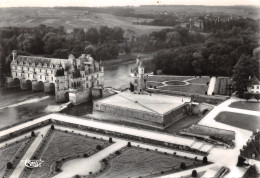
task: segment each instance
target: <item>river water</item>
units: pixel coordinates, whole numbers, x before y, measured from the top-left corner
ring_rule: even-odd
[[[0,129],[7,126],[17,123],[36,118],[54,112],[59,112],[61,104],[57,104],[55,101],[55,96],[42,93],[33,93],[27,90],[13,89],[0,89]],[[112,87],[117,89],[129,87],[130,78],[129,74],[131,69],[134,65],[134,61],[128,62],[122,64],[108,65],[104,66],[105,75],[104,80],[105,87]],[[77,107],[74,107],[73,110],[77,109]],[[85,105],[84,108],[88,108]]]

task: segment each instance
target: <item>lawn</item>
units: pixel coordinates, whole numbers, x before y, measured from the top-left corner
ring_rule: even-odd
[[[207,84],[207,82],[210,82],[210,78],[208,77],[203,77],[199,78],[195,78],[191,80],[187,81],[190,83],[196,83],[203,84]]]
[[[256,111],[260,111],[260,103],[258,102],[242,101],[237,101],[239,102],[234,102],[229,105],[229,107],[243,109]]]
[[[160,87],[157,89],[163,90],[176,91],[185,92],[197,94],[205,94],[206,90],[207,92],[208,87],[207,85],[203,85],[189,84],[191,85],[181,86],[166,86]]]
[[[166,81],[177,80],[181,81],[189,79],[194,78],[194,76],[172,76],[168,75],[170,76],[166,75],[155,75],[153,76],[148,76],[147,81],[154,81],[161,82]]]
[[[63,163],[67,160],[79,157],[83,155],[84,154],[91,155],[97,152],[98,151],[96,147],[99,145],[103,148],[107,147],[109,145],[108,141],[100,140],[81,135],[79,135],[72,133],[66,133],[61,131],[53,130],[55,131],[51,131],[47,137],[46,142],[48,144],[42,144],[40,148],[38,150],[40,153],[39,159],[40,158],[45,161],[41,168],[35,169],[31,171],[32,172],[28,171],[30,175],[30,177],[51,177],[53,174],[52,170],[56,162],[63,162]]]
[[[101,177],[111,178],[132,177],[145,177],[143,176],[149,177],[158,176],[164,174],[171,173],[179,171],[183,171],[180,168],[180,164],[183,163],[186,165],[186,168],[196,167],[201,165],[203,163],[200,161],[195,161],[194,159],[186,158],[174,155],[164,154],[160,152],[153,151],[135,147],[131,147],[129,148],[125,148],[121,150],[119,155],[115,154],[107,158],[108,162],[108,165],[100,176]]]
[[[249,130],[252,131],[256,131],[259,127],[260,129],[260,116],[256,116],[243,114],[238,113],[226,112],[220,112],[215,118],[216,121],[229,125],[243,129]]]

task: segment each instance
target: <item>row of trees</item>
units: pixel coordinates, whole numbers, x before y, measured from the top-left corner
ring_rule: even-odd
[[[209,19],[203,18],[202,23],[203,21],[203,28],[204,32],[210,32],[219,30],[223,30],[228,31],[232,29],[234,27],[245,29],[249,28],[255,32],[258,32],[259,30],[259,25],[258,25],[260,21],[249,18],[245,19],[224,19],[226,20],[220,19],[212,19],[214,18]]]
[[[64,27],[55,28],[42,25],[36,27],[29,28],[21,27],[6,27],[0,28],[0,60],[2,68],[9,69],[10,60],[10,55],[13,49],[17,49],[19,54],[28,55],[39,55],[48,57],[63,58],[67,58],[70,53],[77,57],[84,53],[91,53],[98,60],[108,60],[117,58],[120,50],[129,52],[129,48],[126,48],[127,46],[124,41],[124,31],[118,27],[110,28],[106,26],[103,26],[99,28],[91,28],[86,31],[82,29],[78,28],[74,28],[72,32],[66,33]],[[4,73],[9,73],[5,70]]]

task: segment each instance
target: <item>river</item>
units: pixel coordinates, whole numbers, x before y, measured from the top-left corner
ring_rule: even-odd
[[[33,93],[27,90],[13,89],[0,89],[0,129],[7,126],[39,117],[50,113],[60,111],[60,104],[55,103],[55,96],[42,93]],[[105,77],[104,78],[104,83],[105,87],[112,87],[117,89],[129,87],[130,78],[129,74],[131,69],[134,65],[134,61],[130,61],[132,62],[127,62],[122,64],[108,65],[104,66]],[[90,108],[86,105],[78,107],[74,107],[73,110]]]

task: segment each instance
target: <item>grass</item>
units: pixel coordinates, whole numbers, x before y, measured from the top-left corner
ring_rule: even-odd
[[[181,81],[189,79],[194,78],[194,76],[172,76],[168,75],[170,76],[164,75],[155,75],[153,76],[148,76],[147,81],[153,81],[160,82],[173,80],[177,80]]]
[[[247,102],[243,101],[237,101],[239,102],[234,102],[229,105],[229,107],[243,109],[255,111],[260,111],[260,104],[259,102],[255,102],[245,101]]]
[[[187,169],[193,167],[201,166],[202,162],[200,161],[194,161],[193,159],[176,156],[150,150],[146,150],[141,148],[132,147],[130,148],[126,148],[122,150],[120,155],[113,155],[112,158],[107,158],[109,164],[109,168],[105,169],[105,170],[100,177],[112,178],[131,177],[142,177],[140,176],[151,177],[161,175],[174,172],[181,171],[180,166],[181,162],[185,163]]]
[[[207,82],[210,82],[210,78],[208,77],[203,77],[199,78],[196,78],[192,80],[187,81],[190,83],[196,83],[203,84],[207,84]]]
[[[198,94],[205,94],[206,90],[207,92],[208,87],[207,85],[203,85],[189,84],[191,85],[181,86],[164,86],[157,89],[163,90],[176,91],[191,93]]]
[[[226,112],[220,112],[215,118],[216,121],[229,125],[243,129],[249,130],[252,131],[256,131],[259,127],[260,129],[260,116],[256,116],[243,114],[238,113]]]
[[[171,85],[185,85],[187,83],[180,81],[169,81],[167,82],[166,83],[166,84]]]

